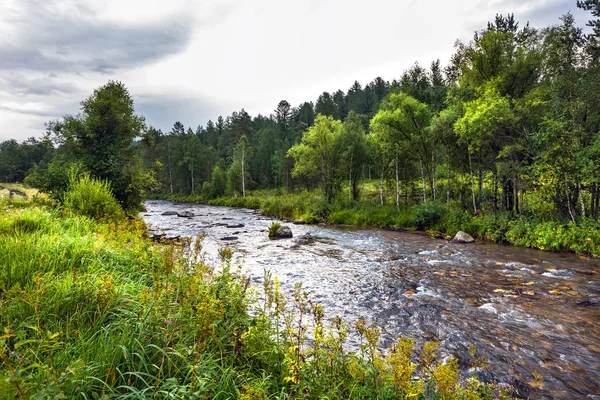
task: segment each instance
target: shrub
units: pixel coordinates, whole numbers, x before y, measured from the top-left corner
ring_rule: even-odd
[[[105,218],[111,218],[119,216],[122,211],[117,201],[112,195],[112,191],[108,182],[93,178],[88,175],[85,175],[77,180],[72,179],[69,189],[65,195],[64,204],[67,209],[77,214],[96,219]]]
[[[278,222],[274,222],[269,226],[268,231],[268,237],[274,237],[277,231],[281,226],[282,225]]]
[[[443,205],[439,203],[435,202],[430,202],[415,207],[412,212],[412,219],[413,225],[417,227],[417,229],[422,230],[434,227],[434,226],[440,222],[445,213],[445,209]]]

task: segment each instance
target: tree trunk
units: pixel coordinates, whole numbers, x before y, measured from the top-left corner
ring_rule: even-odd
[[[482,206],[482,195],[483,175],[483,171],[481,157],[481,148],[478,157],[478,195],[477,197],[480,209]]]
[[[246,197],[245,190],[245,165],[244,167],[245,161],[245,152],[246,151],[242,150],[241,158],[241,162],[242,180],[242,193],[244,198]]]
[[[581,209],[582,217],[586,218],[586,210],[585,203],[583,198],[582,187],[580,182],[578,182],[578,195],[581,207]]]
[[[195,194],[194,175],[194,169],[192,166],[191,171],[191,188],[192,194]]]
[[[571,218],[574,223],[576,223],[576,217],[573,210],[571,202],[571,199],[569,195],[569,191],[567,190],[565,190],[566,194],[568,211]]]
[[[591,193],[590,212],[591,216],[595,218],[597,215],[596,203],[597,189],[596,183],[594,183],[593,185],[592,183]]]
[[[477,211],[476,201],[475,196],[475,185],[473,172],[472,167],[472,162],[471,155],[470,151],[468,152],[469,162],[470,173],[471,179],[472,197],[473,209],[475,214]]]
[[[380,200],[381,206],[385,205],[384,204],[383,192],[384,180],[384,175],[385,169],[386,168],[382,167],[381,171],[380,188],[379,186]]]
[[[353,187],[352,182],[353,158],[353,154],[351,154],[350,160],[349,186],[348,188],[349,192],[349,203],[353,202],[352,201],[352,197]]]
[[[435,159],[435,154],[436,153],[432,152],[432,167],[431,174],[432,172],[431,179],[431,184],[432,196],[434,203],[436,200],[436,190],[435,171],[436,166]]]
[[[423,197],[423,201],[425,205],[427,203],[426,186],[425,175],[422,161],[420,161],[420,169],[422,181]]]
[[[515,214],[519,214],[519,182],[517,178],[517,174],[515,172],[515,183],[513,186],[513,207]]]
[[[173,194],[173,187],[172,172],[171,153],[171,141],[169,138],[168,147],[168,165],[170,192],[172,196]]]
[[[396,182],[396,205],[398,210],[399,210],[400,198],[399,176],[399,161],[397,156],[396,158],[395,178]]]
[[[596,205],[594,208],[594,217],[598,218],[598,211],[600,208],[600,193],[598,193],[598,185],[597,183],[593,185],[596,189]]]
[[[450,157],[450,153],[448,150],[447,170],[447,204],[448,208],[450,206],[451,192],[451,172]]]
[[[494,187],[494,195],[493,210],[495,214],[497,212],[498,192],[498,178],[497,173],[494,173],[493,177]]]
[[[462,166],[461,169],[462,170],[461,173],[459,183],[459,202],[462,210],[463,207],[464,209],[463,202],[463,197],[464,185],[465,177],[464,166]]]

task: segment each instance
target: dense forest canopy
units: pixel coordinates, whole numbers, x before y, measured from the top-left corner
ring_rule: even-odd
[[[144,124],[143,118],[134,114],[133,103],[124,85],[111,81],[82,103],[81,114],[48,123],[48,133],[41,139],[31,138],[20,144],[11,139],[0,144],[0,181],[25,181],[60,195],[68,180],[69,171],[85,171],[111,182],[117,198],[126,208],[136,208],[143,192],[158,194],[186,193],[209,199],[224,195],[245,196],[249,190],[275,188],[288,192],[320,187],[327,202],[360,200],[362,180],[375,181],[379,191],[376,204],[392,203],[398,207],[410,204],[438,202],[477,213],[503,211],[514,213],[529,213],[575,221],[586,216],[598,217],[600,198],[600,1],[594,0],[577,1],[577,6],[590,12],[588,34],[568,12],[555,25],[539,29],[517,22],[513,15],[498,15],[467,42],[458,41],[447,66],[435,59],[428,67],[416,63],[391,82],[378,77],[365,85],[355,81],[346,91],[324,92],[314,101],[294,106],[282,99],[270,115],[251,116],[243,109],[193,128],[176,121],[168,133]],[[107,127],[101,119],[114,112],[118,125]]]

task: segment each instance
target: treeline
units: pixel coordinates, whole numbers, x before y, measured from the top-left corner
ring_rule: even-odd
[[[442,66],[439,59],[426,68],[416,63],[393,82],[377,78],[365,86],[356,81],[347,91],[325,92],[314,102],[305,102],[294,108],[283,99],[270,116],[250,116],[244,109],[191,129],[177,121],[168,133],[151,127],[141,130],[135,148],[146,174],[139,183],[147,192],[161,195],[192,194],[207,200],[224,195],[245,196],[249,189],[281,188],[288,192],[320,187],[328,202],[360,200],[363,179],[378,187],[377,204],[392,203],[398,206],[436,201],[477,213],[499,211],[565,218],[575,221],[584,216],[598,216],[600,201],[600,73],[599,63],[600,5],[597,0],[577,1],[577,6],[589,11],[595,19],[588,22],[592,32],[585,34],[569,12],[556,25],[540,29],[519,25],[512,15],[499,15],[467,43],[458,41],[448,66]],[[44,181],[56,160],[41,151],[30,158],[30,182]],[[27,165],[10,171],[3,160],[16,152],[3,150],[17,144],[4,142],[0,151],[0,175],[9,180],[21,180]],[[48,149],[38,142],[20,144]],[[59,121],[49,125],[54,132],[61,125]]]

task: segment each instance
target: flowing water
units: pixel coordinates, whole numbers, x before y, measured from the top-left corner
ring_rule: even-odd
[[[476,374],[483,380],[509,384],[518,389],[522,396],[534,398],[600,398],[600,261],[570,254],[553,253],[480,242],[473,244],[454,244],[418,233],[310,225],[290,225],[295,239],[269,240],[266,231],[273,220],[249,210],[148,200],[143,217],[153,231],[164,232],[167,237],[195,236],[205,232],[204,248],[209,262],[218,260],[217,251],[220,247],[231,247],[254,283],[261,283],[264,269],[279,277],[285,290],[291,291],[295,282],[302,282],[311,299],[320,302],[331,316],[338,314],[349,324],[362,315],[382,328],[382,345],[387,346],[401,335],[416,338],[419,345],[426,340],[440,341],[440,355],[457,355],[465,374]],[[486,358],[490,365],[487,369],[468,369],[473,359],[468,352],[473,344],[477,349],[477,356]],[[187,218],[162,214],[169,211],[191,211],[195,217]],[[304,243],[297,239],[308,232],[314,240]]]

